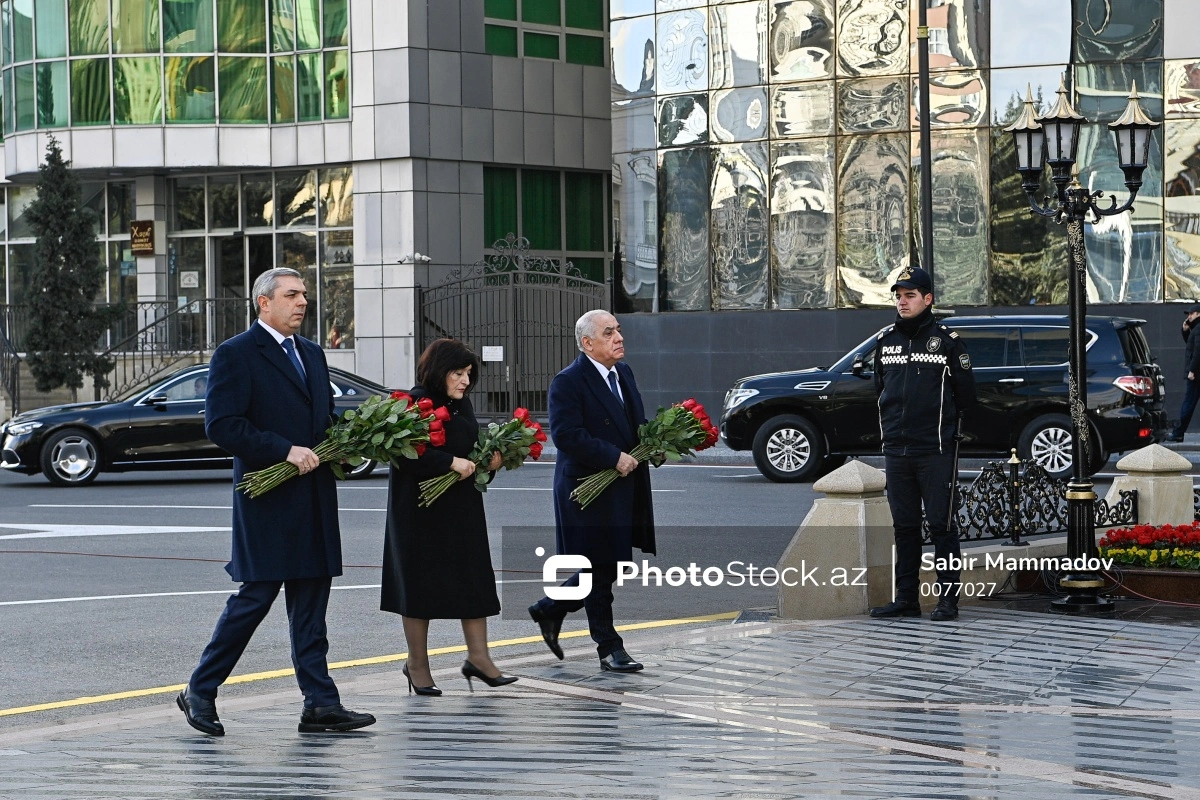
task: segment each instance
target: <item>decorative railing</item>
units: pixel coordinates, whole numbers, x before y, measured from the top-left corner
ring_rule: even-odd
[[[960,541],[1007,538],[1012,545],[1024,544],[1023,538],[1031,535],[1063,532],[1067,530],[1068,506],[1066,499],[1067,480],[1051,478],[1037,463],[1016,459],[1015,454],[1008,462],[989,462],[973,482],[960,484],[955,500],[954,518]],[[1103,498],[1094,501],[1094,516],[1096,528],[1136,524],[1138,517],[1138,498],[1136,490],[1121,490],[1119,501],[1111,505]],[[926,521],[923,526],[925,540],[929,541],[928,526]]]
[[[20,411],[20,356],[9,338],[7,320],[0,316],[0,388],[8,397],[8,414],[14,416]],[[0,422],[4,421],[1,417]]]

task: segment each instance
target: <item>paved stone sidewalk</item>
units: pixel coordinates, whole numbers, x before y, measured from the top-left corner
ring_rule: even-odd
[[[294,691],[233,699],[220,705],[229,735],[219,740],[193,734],[173,707],[89,717],[67,726],[0,731],[0,798],[51,798],[558,798],[1075,798],[1200,798],[1200,628],[1073,618],[986,608],[965,610],[958,623],[935,624],[925,620],[873,621],[861,618],[806,624],[757,623],[643,633],[627,638],[629,649],[646,663],[646,672],[628,677],[600,673],[588,649],[575,649],[563,663],[541,655],[502,662],[523,679],[512,687],[469,694],[461,677],[440,669],[441,698],[410,697],[398,672],[340,681],[348,704],[377,714],[380,724],[361,732],[334,736],[297,735],[298,696]]]

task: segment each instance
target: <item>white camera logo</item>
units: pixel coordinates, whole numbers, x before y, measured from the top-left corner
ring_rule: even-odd
[[[548,557],[543,566],[543,581],[546,585],[545,590],[546,596],[554,600],[583,600],[590,594],[592,587],[592,574],[581,571],[590,569],[591,563],[587,556],[564,554]],[[569,573],[579,572],[578,586],[560,586],[559,570]]]

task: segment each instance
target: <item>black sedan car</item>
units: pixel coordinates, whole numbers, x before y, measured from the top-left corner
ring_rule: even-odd
[[[41,472],[55,485],[79,486],[91,483],[103,471],[232,468],[232,457],[207,439],[204,429],[204,397],[207,386],[208,364],[201,364],[179,370],[155,384],[119,401],[82,403],[45,407],[18,414],[0,429],[2,468],[31,475]],[[358,376],[333,367],[329,369],[335,405],[339,413],[358,406],[371,396],[386,396],[388,389]],[[366,477],[375,468],[375,462],[367,462],[348,472],[348,478]]]

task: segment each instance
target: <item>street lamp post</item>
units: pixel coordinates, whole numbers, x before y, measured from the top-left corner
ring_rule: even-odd
[[[1129,199],[1118,208],[1115,196],[1102,203],[1103,192],[1090,192],[1080,184],[1074,170],[1081,126],[1089,121],[1072,108],[1064,80],[1060,85],[1056,104],[1045,116],[1037,117],[1030,90],[1020,118],[1008,128],[1016,144],[1019,172],[1033,212],[1066,225],[1069,266],[1069,407],[1072,424],[1073,468],[1066,495],[1068,503],[1068,556],[1071,560],[1096,558],[1094,511],[1095,491],[1087,470],[1091,440],[1087,418],[1086,368],[1086,254],[1082,224],[1130,210],[1141,186],[1153,130],[1158,126],[1141,110],[1135,82],[1123,115],[1109,126],[1113,133]],[[1071,569],[1058,583],[1068,595],[1051,603],[1052,610],[1067,613],[1101,615],[1114,613],[1112,601],[1097,595],[1104,582],[1095,570]],[[1057,197],[1038,197],[1044,164],[1049,164]]]

